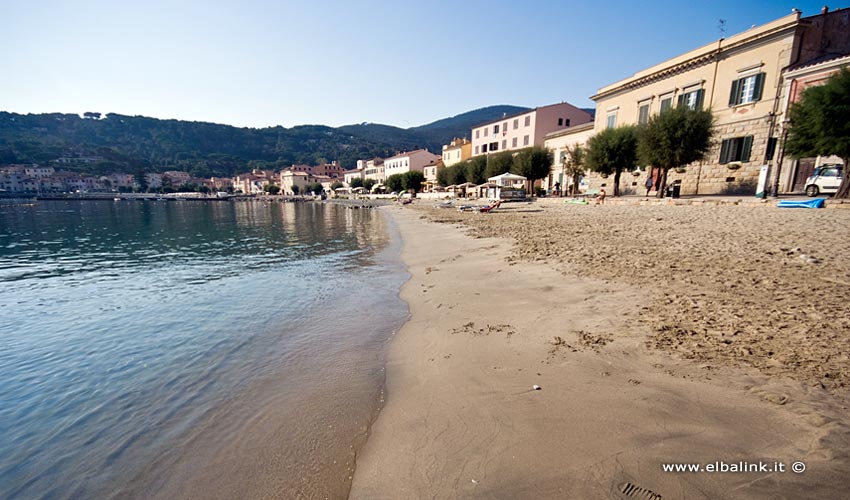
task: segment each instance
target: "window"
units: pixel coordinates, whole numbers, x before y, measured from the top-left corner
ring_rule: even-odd
[[[704,97],[705,89],[700,89],[681,94],[678,98],[677,106],[686,106],[691,109],[695,110],[702,109]]]
[[[502,150],[503,150],[507,148],[507,142],[506,140],[502,140],[502,142],[501,146]]]
[[[529,127],[531,123],[531,118],[530,116],[526,116],[524,126]]]
[[[558,118],[558,126],[563,126],[563,118]]]
[[[475,154],[478,155],[479,153],[479,146],[475,146]]]
[[[524,146],[528,146],[529,144],[529,135],[525,135],[523,139],[523,144]]]
[[[489,145],[485,144],[483,145],[482,146],[482,153],[487,153],[488,151],[488,146]]]
[[[749,162],[752,148],[753,136],[746,136],[735,138],[722,140],[719,164],[724,164],[737,161],[744,162]]]
[[[765,156],[766,161],[773,159],[777,143],[777,137],[770,137],[768,140]]]
[[[494,135],[499,133],[500,126],[497,124],[498,125],[494,125],[493,130]]]
[[[754,75],[749,76],[733,81],[732,83],[729,101],[729,105],[733,106],[757,101],[761,99],[764,82],[765,73],[759,73]]]
[[[475,133],[475,137],[477,140],[480,136],[479,137],[480,130],[476,130]]]
[[[519,138],[515,137],[513,138],[512,139],[512,148],[516,148],[518,143],[518,139]]]
[[[612,128],[616,127],[617,112],[612,112],[608,113],[607,117],[606,128]]]
[[[660,104],[660,112],[664,112],[672,108],[672,103],[673,99],[672,95],[671,95],[661,99]]]
[[[502,127],[503,135],[507,132],[508,128],[508,123],[506,122],[504,122]]]
[[[565,120],[565,124],[563,124],[567,127],[569,127],[571,123],[569,118],[568,118],[566,119]]]
[[[638,124],[641,125],[648,123],[649,119],[650,103],[646,103],[639,106],[638,120]]]
[[[519,121],[518,119],[514,119],[513,124],[513,129],[517,130],[519,125]]]
[[[498,149],[498,143],[496,142],[492,142],[494,143],[490,143],[490,151],[497,151]]]
[[[483,133],[485,137],[488,135],[489,129],[488,127],[485,127]]]

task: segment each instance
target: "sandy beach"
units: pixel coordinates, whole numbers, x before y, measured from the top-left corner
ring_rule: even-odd
[[[421,206],[385,208],[398,223],[404,241],[403,258],[412,276],[400,294],[410,306],[411,319],[389,344],[387,372],[387,401],[358,457],[350,499],[487,498],[760,498],[845,498],[850,471],[848,405],[850,322],[849,210],[782,210],[771,207],[709,206],[577,206],[544,199],[535,203],[511,204],[487,216]],[[664,464],[719,464],[765,462],[771,472],[664,472]],[[804,473],[791,473],[792,462],[805,462]]]

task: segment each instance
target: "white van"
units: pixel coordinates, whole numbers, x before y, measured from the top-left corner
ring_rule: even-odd
[[[811,176],[807,178],[805,185],[805,193],[811,197],[817,196],[822,193],[835,193],[840,185],[843,178],[842,174],[843,168],[841,165],[823,165],[816,168]]]

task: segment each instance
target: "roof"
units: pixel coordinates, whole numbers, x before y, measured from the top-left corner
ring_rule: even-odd
[[[506,120],[521,116],[551,107],[565,105],[572,107],[580,111],[585,111],[565,101],[564,102],[551,104],[537,107],[525,111],[519,112],[496,119],[485,122],[481,122],[480,124],[474,125],[470,128],[473,129],[478,128],[483,126],[500,122]]]
[[[407,152],[400,153],[393,156],[385,159],[384,162],[397,158],[400,158],[410,156],[414,154],[423,152],[425,153],[432,154],[426,149],[422,148],[420,149],[419,149]]]
[[[816,69],[814,68],[821,65],[828,66],[833,65],[828,63],[832,63],[836,65],[846,64],[850,65],[850,55],[846,54],[842,55],[829,54],[808,62],[787,68],[789,73],[805,69]]]
[[[488,178],[488,181],[499,180],[527,180],[527,178],[523,176],[518,175],[507,172],[500,175]]]
[[[575,133],[583,132],[590,129],[594,128],[595,123],[592,121],[585,123],[581,124],[558,130],[545,135],[544,139],[554,138]]]
[[[721,52],[725,53],[778,34],[786,34],[798,25],[800,16],[799,10],[775,20],[731,36],[725,39],[720,39],[649,67],[621,80],[600,88],[597,93],[589,98],[595,101],[621,90],[639,86],[647,82],[666,77],[682,69],[708,63],[720,57]]]

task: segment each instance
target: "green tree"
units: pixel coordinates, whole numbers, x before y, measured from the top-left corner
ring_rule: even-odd
[[[293,185],[291,188],[291,190],[294,195],[298,195],[299,194],[301,189],[300,188],[298,185]]]
[[[614,175],[613,184],[613,196],[620,196],[619,182],[622,171],[635,168],[637,161],[637,126],[623,126],[615,128],[608,128],[590,138],[588,144],[586,163],[590,170],[605,175]]]
[[[377,184],[377,181],[373,179],[365,179],[364,178],[362,187],[363,187],[368,191],[372,192],[371,191],[375,184]]]
[[[331,190],[336,190],[341,188],[345,186],[344,185],[342,182],[336,181],[331,184],[330,187]]]
[[[363,187],[364,185],[364,180],[360,178],[355,178],[350,182],[350,186],[353,190],[353,188]]]
[[[307,186],[307,191],[311,192],[315,194],[322,194],[324,189],[321,183],[315,182],[317,183],[312,183]]]
[[[487,165],[487,156],[475,156],[464,162],[463,172],[464,180],[475,185],[479,185],[485,182],[485,172]]]
[[[134,183],[137,187],[138,191],[143,193],[148,191],[148,185],[147,178],[145,174],[144,170],[141,169],[136,172],[134,179]]]
[[[552,152],[545,147],[537,146],[523,149],[514,157],[513,168],[510,170],[515,174],[523,176],[528,179],[533,196],[534,186],[536,181],[545,177],[550,173],[552,161]]]
[[[585,169],[586,151],[583,145],[579,144],[565,147],[565,153],[562,160],[565,174],[572,179],[569,194],[574,197],[578,192],[578,187],[580,180],[580,176],[584,174]]]
[[[264,191],[271,195],[277,195],[280,191],[280,187],[275,184],[268,184],[263,187]]]
[[[388,190],[392,192],[400,192],[404,189],[403,186],[403,174],[395,174],[388,177],[384,183]]]
[[[449,167],[446,167],[438,172],[438,183],[442,186],[456,185],[465,182],[465,175],[463,170],[464,162],[459,164],[456,164]]]
[[[204,194],[209,194],[210,192],[210,188],[205,185],[198,187],[198,191]]]
[[[643,165],[658,167],[662,171],[656,197],[663,198],[665,194],[668,170],[672,168],[682,168],[691,163],[705,159],[712,145],[713,127],[713,115],[709,109],[691,109],[686,106],[679,106],[649,118],[649,122],[638,131],[638,158]]]
[[[845,68],[833,75],[823,85],[807,87],[803,92],[801,100],[791,106],[789,115],[790,123],[785,149],[795,158],[822,155],[834,155],[840,157],[844,164],[843,179],[835,195],[836,198],[850,198],[850,182],[848,182],[850,166],[850,105],[850,70]]]
[[[488,179],[511,171],[514,163],[514,153],[510,151],[505,151],[498,153],[488,155],[482,183]]]
[[[415,192],[419,192],[422,188],[422,183],[425,181],[423,172],[415,170],[413,170],[402,174],[402,188],[405,190],[412,190]]]

